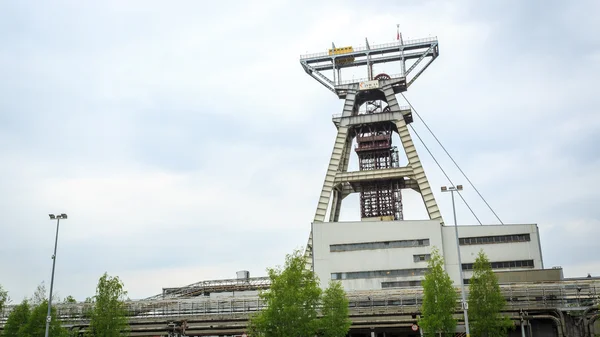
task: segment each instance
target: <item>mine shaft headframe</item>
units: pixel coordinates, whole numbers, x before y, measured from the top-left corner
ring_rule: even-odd
[[[398,41],[386,44],[370,46],[367,40],[365,46],[356,48],[348,47],[336,48],[334,44],[327,52],[303,55],[299,58],[301,65],[308,74],[341,98],[345,97],[346,92],[355,88],[362,83],[374,80],[376,76],[371,68],[375,64],[399,62],[401,70],[399,74],[390,74],[388,81],[399,86],[398,91],[405,91],[439,55],[439,49],[437,37],[414,40]],[[368,69],[365,78],[353,80],[341,80],[341,69],[364,66]],[[325,75],[324,71],[331,71],[332,76]]]

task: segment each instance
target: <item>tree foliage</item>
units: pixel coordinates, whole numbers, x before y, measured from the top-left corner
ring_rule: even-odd
[[[3,337],[33,337],[44,336],[45,332],[46,320],[48,305],[47,299],[37,305],[33,305],[33,307],[27,299],[20,304],[14,307],[7,319],[4,329]],[[52,317],[49,329],[49,336],[54,337],[63,337],[67,336],[67,330],[62,327],[60,322],[57,318],[56,309],[52,307],[51,314]]]
[[[124,302],[127,293],[124,289],[124,286],[118,277],[109,277],[106,272],[99,280],[96,291],[96,294],[93,299],[94,306],[90,314],[90,323],[88,333],[91,336],[114,337],[127,336],[129,327]]]
[[[273,337],[288,337],[311,336],[339,337],[346,336],[350,326],[348,303],[345,291],[339,282],[330,282],[329,287],[323,292],[319,286],[319,282],[314,273],[306,268],[306,261],[301,250],[295,250],[292,254],[288,254],[283,268],[268,269],[271,285],[269,290],[260,293],[260,298],[266,306],[264,310],[251,317],[248,327],[250,336]],[[321,307],[321,319],[317,316]]]
[[[77,303],[76,299],[73,296],[69,295],[63,300],[63,303]]]
[[[501,292],[498,282],[497,276],[493,273],[490,262],[484,252],[480,251],[475,261],[473,271],[473,276],[470,280],[469,285],[469,296],[468,298],[469,308],[468,312],[473,336],[492,337],[500,337],[507,336],[509,329],[513,326],[509,318],[500,314],[505,305],[505,300]]]
[[[317,279],[313,272],[307,269],[305,260],[301,251],[297,250],[287,255],[284,268],[271,268],[267,270],[271,283],[270,289],[260,293],[260,298],[267,307],[259,313],[250,318],[249,331],[251,336],[274,337],[285,337],[314,336],[318,330],[317,309],[321,293]]]
[[[43,281],[37,287],[31,299],[31,305],[35,306],[39,305],[45,301],[47,300],[47,293],[45,285]]]
[[[340,282],[330,281],[328,288],[324,291],[321,302],[321,311],[322,317],[320,320],[320,336],[329,337],[344,337],[348,333],[351,323],[349,316],[348,300],[345,292]]]
[[[96,291],[96,295],[91,298],[86,298],[86,303],[93,303],[93,308],[89,314],[90,320],[90,326],[87,334],[93,336],[105,336],[109,337],[124,336],[128,335],[128,323],[124,301],[127,293],[124,289],[124,286],[118,277],[110,277],[106,272],[99,280]]]
[[[20,332],[19,337],[31,337],[44,336],[45,332],[47,311],[48,311],[48,304],[47,300],[43,300],[41,303],[34,307],[32,309],[26,324]],[[56,316],[56,310],[53,306],[51,309],[51,317],[52,317],[49,329],[49,336],[54,337],[65,337],[67,334],[67,330],[62,327],[60,322]]]
[[[453,314],[456,308],[458,295],[449,276],[444,269],[444,260],[440,255],[438,250],[434,248],[431,253],[431,258],[428,264],[428,270],[422,283],[424,292],[422,308],[422,316],[419,320],[419,325],[422,327],[424,334],[433,336],[438,333],[454,333],[456,327],[457,321],[453,318]]]
[[[7,291],[3,289],[3,288],[0,284],[0,312],[2,312],[5,306],[10,300],[9,296]]]
[[[26,326],[29,319],[31,309],[28,300],[23,300],[21,303],[15,306],[9,315],[5,324],[2,336],[5,337],[18,337],[24,335],[19,333],[19,331]]]

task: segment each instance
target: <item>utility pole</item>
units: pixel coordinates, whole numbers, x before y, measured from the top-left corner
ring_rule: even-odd
[[[461,289],[461,295],[462,299],[461,304],[463,310],[465,323],[466,337],[470,337],[470,332],[468,318],[468,304],[466,300],[464,283],[464,279],[462,267],[460,248],[458,232],[455,205],[454,193],[462,190],[463,189],[462,185],[457,185],[456,187],[452,186],[450,187],[442,186],[441,189],[442,192],[450,192],[452,197],[452,203],[454,222],[456,242],[458,261],[459,274]]]
[[[46,320],[45,337],[48,337],[49,333],[49,329],[51,321],[51,309],[52,301],[53,285],[55,269],[56,258],[58,237],[59,231],[59,227],[60,219],[67,219],[67,214],[63,213],[58,215],[49,214],[50,220],[56,220],[57,227],[56,228],[56,232],[54,249],[54,253],[52,257],[53,262],[52,267],[50,290],[48,302],[48,308]]]

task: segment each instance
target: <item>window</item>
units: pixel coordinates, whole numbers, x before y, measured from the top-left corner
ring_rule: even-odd
[[[410,281],[402,281],[386,282],[382,282],[381,285],[383,289],[388,288],[410,287],[417,287],[422,285],[422,281],[420,280],[414,280]]]
[[[534,268],[534,260],[518,260],[516,261],[509,261],[491,262],[492,269],[498,269],[519,268]],[[462,270],[473,270],[475,264],[471,263],[462,263]]]
[[[416,268],[412,269],[387,270],[369,271],[345,272],[331,273],[331,279],[334,280],[357,279],[380,278],[383,277],[399,277],[422,276],[426,274],[427,268]]]
[[[505,235],[493,236],[473,237],[459,238],[460,245],[490,244],[499,243],[524,242],[532,241],[531,240],[529,232],[524,234],[517,234]]]
[[[395,248],[418,247],[429,246],[430,242],[429,239],[419,239],[415,240],[399,240],[395,241],[373,242],[358,243],[340,244],[336,244],[330,245],[330,252],[339,252],[352,251],[363,250],[386,249]]]
[[[415,262],[422,262],[429,261],[430,259],[430,254],[421,254],[417,255],[413,255],[414,261]]]

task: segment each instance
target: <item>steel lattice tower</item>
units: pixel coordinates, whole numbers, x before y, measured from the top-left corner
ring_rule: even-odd
[[[384,221],[403,220],[402,199],[401,189],[411,188],[421,194],[430,219],[436,219],[444,223],[407,126],[413,120],[410,108],[400,106],[395,95],[404,92],[439,55],[437,38],[404,41],[400,38],[397,42],[373,47],[366,41],[366,47],[355,48],[351,47],[336,48],[334,44],[327,52],[301,56],[300,62],[305,71],[345,102],[341,115],[334,115],[333,121],[338,130],[313,222],[338,222],[342,200],[351,193],[360,193],[361,219]],[[361,80],[341,81],[342,69],[361,66],[367,68],[367,77]],[[384,73],[373,75],[373,64],[392,63],[400,64],[400,73],[392,76]],[[400,162],[397,148],[391,144],[393,132],[398,134],[408,161],[404,163]],[[358,157],[359,171],[349,172],[348,167],[354,139],[357,145],[355,151]],[[306,248],[307,265],[312,268],[312,230]]]

